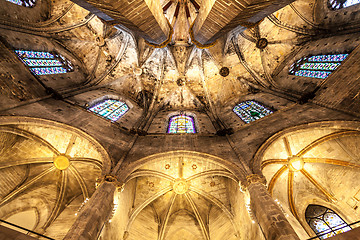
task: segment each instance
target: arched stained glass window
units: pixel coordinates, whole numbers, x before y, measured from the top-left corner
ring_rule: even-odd
[[[7,1],[21,6],[30,7],[34,7],[36,2],[36,0],[5,0]]]
[[[335,54],[331,55],[317,55],[304,57],[298,60],[290,67],[289,74],[299,76],[309,77],[316,78],[324,79],[328,77],[333,71],[340,66],[341,62],[347,58],[349,54]]]
[[[349,7],[353,5],[359,4],[360,2],[360,0],[332,0],[328,0],[328,7],[331,9],[335,10],[344,8]]]
[[[15,52],[23,62],[34,74],[39,75],[43,75],[56,74],[65,73],[73,71],[72,63],[66,59],[61,55],[54,52],[45,52],[25,50],[15,50]]]
[[[323,206],[317,205],[309,205],[306,210],[305,215],[306,220],[309,225],[319,238],[320,239],[325,239],[338,234],[351,230],[351,227],[337,214],[332,210]]]
[[[90,107],[87,109],[103,117],[112,121],[116,121],[122,116],[129,110],[129,107],[123,102],[117,100],[111,99],[107,99]]]
[[[179,114],[181,115],[176,115],[171,117],[169,121],[168,131],[166,132],[171,133],[196,133],[194,119],[192,116],[188,116],[184,114]]]
[[[246,101],[240,103],[233,108],[233,110],[245,123],[249,123],[256,120],[266,116],[274,112],[255,101]]]

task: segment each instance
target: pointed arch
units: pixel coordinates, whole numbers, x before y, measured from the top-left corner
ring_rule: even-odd
[[[317,236],[321,239],[325,239],[347,231],[351,231],[351,228],[336,212],[329,208],[319,205],[310,204],[306,209],[305,213],[305,217],[306,221],[311,228]]]

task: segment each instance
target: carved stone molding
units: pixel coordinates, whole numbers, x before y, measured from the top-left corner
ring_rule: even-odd
[[[240,191],[245,192],[248,186],[253,183],[260,183],[264,185],[266,185],[266,181],[265,177],[257,174],[251,174],[247,176],[246,177],[246,181],[239,181]]]
[[[100,186],[102,183],[106,182],[113,183],[117,189],[119,191],[117,192],[122,192],[124,189],[125,183],[123,183],[119,182],[115,176],[108,174],[109,175],[105,175],[99,178],[97,178],[96,183],[96,187]]]

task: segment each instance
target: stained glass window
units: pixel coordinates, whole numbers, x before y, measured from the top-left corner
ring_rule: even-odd
[[[34,7],[36,2],[36,0],[5,0],[7,1],[21,6],[30,7]]]
[[[122,116],[129,110],[129,107],[123,102],[117,100],[111,99],[107,99],[90,107],[88,109],[93,112],[103,117],[112,121],[116,121]]]
[[[15,52],[23,62],[24,64],[28,66],[31,71],[32,72],[37,75],[41,75],[56,74],[65,73],[73,71],[72,63],[58,53],[52,52],[45,52],[25,50],[15,50]]]
[[[196,133],[194,119],[192,116],[188,116],[184,114],[179,114],[181,115],[172,116],[169,121],[168,131],[166,132],[171,133]]]
[[[317,55],[304,57],[298,60],[290,67],[289,74],[299,76],[309,77],[316,78],[324,79],[328,77],[336,68],[340,66],[341,62],[347,58],[349,54],[334,54],[330,55]]]
[[[318,205],[309,205],[306,210],[305,215],[306,220],[309,225],[312,229],[317,235],[319,239],[325,239],[344,232],[351,230],[351,227],[337,214],[332,210],[328,208]]]
[[[256,120],[266,116],[274,112],[255,101],[246,101],[240,103],[233,108],[233,110],[245,123],[249,123]]]
[[[328,7],[331,9],[335,10],[344,8],[349,7],[353,5],[358,4],[360,3],[360,0],[332,0],[328,0]]]

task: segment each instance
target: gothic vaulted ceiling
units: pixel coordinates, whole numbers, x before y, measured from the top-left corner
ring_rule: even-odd
[[[173,109],[201,109],[212,105],[223,106],[230,101],[237,99],[248,94],[253,86],[268,87],[272,86],[279,87],[284,84],[276,76],[284,66],[290,53],[295,52],[301,48],[301,44],[316,34],[318,23],[314,23],[316,10],[313,1],[303,0],[296,1],[257,23],[254,27],[243,30],[231,31],[219,38],[212,47],[201,49],[194,45],[190,40],[189,29],[199,12],[195,6],[203,3],[185,3],[175,1],[164,10],[164,15],[172,26],[173,30],[172,40],[168,45],[162,48],[154,48],[148,45],[143,39],[132,32],[122,31],[105,24],[93,14],[73,3],[62,0],[58,0],[53,3],[51,8],[42,12],[50,18],[39,26],[20,13],[14,13],[23,21],[29,21],[33,27],[27,27],[29,32],[42,31],[36,35],[52,36],[61,46],[65,46],[74,56],[68,57],[76,59],[79,63],[77,67],[87,74],[86,79],[82,76],[77,77],[78,81],[85,81],[85,86],[102,86],[123,94],[138,102],[140,106],[147,106],[153,101],[163,104]],[[47,84],[63,93],[67,92],[78,84],[74,78],[70,81],[63,82],[47,77]],[[9,34],[6,38],[14,47],[31,48],[20,41],[21,34],[16,37]],[[39,50],[50,43],[39,39]],[[3,19],[9,26],[16,27],[11,21]],[[228,68],[225,74],[221,75],[220,70],[224,67]],[[170,2],[163,0],[160,5],[164,7]],[[188,9],[190,16],[185,13]]]
[[[234,103],[259,90],[284,89],[298,96],[314,89],[319,83],[312,80],[302,81],[288,77],[288,68],[296,54],[311,40],[318,40],[338,30],[329,26],[327,2],[322,0],[298,0],[245,28],[238,27],[219,36],[215,42],[206,47],[192,43],[190,32],[196,17],[206,5],[206,1],[161,0],[157,2],[164,11],[159,13],[171,25],[171,41],[160,48],[155,48],[137,33],[117,24],[107,24],[94,14],[68,0],[39,1],[32,15],[27,8],[19,9],[10,4],[0,10],[1,38],[14,49],[28,49],[42,51],[57,51],[73,63],[74,71],[62,77],[54,76],[38,76],[47,89],[66,97],[95,89],[132,100],[138,109],[149,110],[156,105],[163,110],[184,110],[201,111],[215,109],[232,108]],[[241,197],[232,193],[239,194],[236,177],[224,167],[203,159],[192,158],[185,155],[158,159],[139,168],[128,177],[123,195],[116,200],[129,212],[117,212],[111,220],[119,224],[110,225],[108,232],[104,232],[103,239],[177,239],[253,239],[260,230],[253,225]],[[64,236],[75,219],[75,215],[95,190],[96,178],[110,169],[111,163],[101,147],[84,134],[64,126],[58,128],[55,123],[26,123],[0,123],[0,181],[10,183],[0,189],[0,213],[6,219],[12,217],[15,222],[22,218],[29,218],[27,227],[57,238]],[[360,166],[356,163],[360,153],[354,142],[358,141],[359,133],[351,130],[313,129],[285,135],[272,143],[262,158],[262,169],[269,183],[269,191],[290,209],[295,218],[302,219],[297,213],[304,211],[305,206],[296,207],[294,196],[305,197],[304,189],[314,192],[319,201],[346,201],[346,195],[337,188],[331,188],[321,175],[324,168],[330,175],[337,168],[336,182],[342,177],[351,180],[352,173]],[[9,58],[6,63],[15,70],[13,75],[1,75],[8,79],[29,79],[29,72],[21,69]],[[9,97],[10,104],[15,98],[32,99],[20,91],[12,91]],[[300,162],[301,170],[288,171],[290,160]],[[36,88],[35,94],[42,96],[41,87],[27,86],[23,87]],[[112,233],[126,233],[118,238],[112,238]],[[359,45],[359,36],[348,45]],[[343,35],[353,31],[349,26]],[[121,225],[124,229],[111,229]],[[339,40],[344,41],[345,37],[340,35]],[[302,141],[306,134],[308,141]]]

